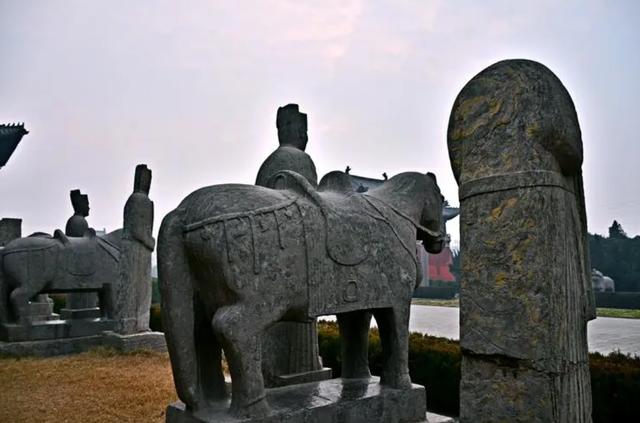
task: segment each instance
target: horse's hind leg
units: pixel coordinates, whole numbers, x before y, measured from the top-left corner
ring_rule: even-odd
[[[397,389],[407,389],[411,388],[411,380],[409,375],[408,362],[408,338],[409,306],[404,304],[396,308],[377,309],[373,312],[380,332],[383,354],[383,371],[381,377],[381,383]]]
[[[187,261],[182,240],[182,227],[180,221],[175,211],[167,215],[163,221],[160,229],[158,245],[159,285],[161,292],[161,305],[163,326],[168,350],[170,355],[174,381],[178,397],[190,408],[197,410],[203,407],[203,395],[199,385],[198,362],[195,346],[194,282]]]
[[[223,344],[225,355],[228,361],[232,380],[232,399],[230,412],[234,415],[252,417],[256,418],[266,416],[270,410],[267,402],[262,371],[261,336],[268,325],[278,320],[284,312],[276,307],[262,309],[260,314],[256,313],[254,304],[236,304],[223,307],[216,311],[213,320],[214,331]]]
[[[205,398],[210,401],[215,401],[225,399],[227,395],[224,376],[222,369],[222,348],[214,333],[211,322],[212,313],[208,312],[200,301],[195,301],[195,326],[194,330],[198,377],[199,385]]]
[[[371,313],[367,311],[353,311],[355,312],[342,313],[337,315],[341,340],[342,370],[340,375],[344,378],[366,378],[371,377],[368,360],[368,340],[371,317]]]

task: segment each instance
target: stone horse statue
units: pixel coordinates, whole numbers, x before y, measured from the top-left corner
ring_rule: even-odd
[[[5,292],[0,300],[0,318],[3,323],[14,322],[21,324],[27,324],[29,300],[39,293],[73,292],[98,292],[103,318],[112,317],[112,285],[118,278],[119,247],[104,239],[96,236],[94,230],[89,230],[84,237],[67,237],[61,230],[56,230],[53,236],[41,233],[11,241],[1,252],[2,262],[0,269],[0,284]]]
[[[28,314],[29,300],[39,293],[97,292],[103,319],[113,319],[117,323],[115,330],[121,333],[129,333],[148,330],[149,310],[151,299],[151,254],[156,243],[152,236],[153,218],[153,203],[148,197],[151,181],[151,171],[143,163],[136,167],[133,192],[125,205],[123,216],[123,228],[98,237],[92,229],[85,230],[84,236],[69,236],[57,229],[53,236],[39,232],[28,237],[15,239],[0,250],[0,323],[28,325]],[[88,201],[84,206],[88,213]]]
[[[400,174],[366,193],[347,193],[331,189],[332,183],[316,191],[303,176],[291,171],[282,171],[274,175],[274,189],[257,186],[229,184],[206,187],[192,193],[164,218],[159,233],[159,276],[164,327],[178,396],[194,413],[205,413],[213,408],[226,406],[227,393],[221,366],[222,348],[229,363],[232,381],[231,415],[257,417],[269,414],[261,367],[261,334],[276,321],[304,321],[317,316],[336,314],[342,336],[343,378],[370,377],[367,359],[367,340],[371,313],[375,316],[381,334],[385,357],[381,383],[394,388],[409,389],[411,385],[408,369],[408,327],[411,296],[422,277],[416,255],[416,239],[422,239],[428,252],[437,253],[442,249],[442,198],[434,175],[409,172]]]

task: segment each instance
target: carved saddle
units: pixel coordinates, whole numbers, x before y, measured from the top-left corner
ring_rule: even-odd
[[[286,189],[292,191],[308,199],[319,208],[325,221],[326,246],[329,257],[336,262],[342,265],[351,266],[359,264],[369,256],[369,247],[367,243],[371,238],[370,228],[375,224],[375,214],[370,211],[367,203],[361,199],[359,194],[351,192],[345,188],[340,190],[328,189],[321,191],[317,190],[301,175],[295,172],[285,170],[274,174],[270,181],[271,186],[275,189]]]

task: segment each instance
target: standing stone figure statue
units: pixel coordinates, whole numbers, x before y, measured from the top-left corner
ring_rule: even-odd
[[[331,378],[330,369],[322,370],[318,347],[316,319],[311,319],[307,322],[280,322],[273,325],[265,334],[263,341],[263,370],[266,386],[274,386]],[[273,188],[273,176],[283,170],[295,171],[304,177],[313,187],[317,187],[317,176],[315,166],[309,155],[304,152],[308,140],[307,131],[307,115],[299,111],[299,105],[289,104],[278,109],[276,121],[280,146],[267,158],[260,168],[256,180],[256,185]],[[297,375],[296,378],[282,376]]]
[[[133,193],[129,197],[124,208],[124,221],[123,225],[120,270],[120,286],[116,295],[118,331],[125,334],[149,331],[149,324],[152,290],[151,265],[151,255],[155,246],[155,241],[152,236],[154,209],[153,202],[148,198],[152,175],[151,171],[146,165],[142,164],[136,167]]]
[[[591,284],[585,208],[581,170],[583,151],[580,127],[571,97],[558,78],[545,66],[528,60],[507,60],[492,65],[469,81],[455,100],[448,127],[448,146],[452,168],[459,187],[461,219],[462,280],[460,297],[461,345],[463,353],[460,404],[460,422],[510,421],[515,422],[591,422],[591,394],[587,339],[587,321],[596,318]]]
[[[86,235],[90,228],[86,219],[90,211],[88,195],[84,194],[78,189],[70,190],[70,197],[74,213],[67,221],[65,229],[65,235],[72,237],[82,237]],[[76,293],[67,294],[67,303],[62,312],[62,318],[93,317],[99,317],[99,312],[96,308],[98,303],[98,299],[96,293]],[[93,309],[90,313],[87,309]],[[81,312],[77,310],[86,310]]]
[[[294,171],[302,175],[310,182],[313,187],[317,187],[317,177],[315,165],[310,157],[305,151],[308,139],[307,132],[307,115],[303,113],[299,112],[299,106],[295,104],[289,104],[278,109],[276,123],[280,145],[264,162],[259,170],[256,181],[256,185],[265,186],[269,186],[269,179],[276,173],[281,170],[289,170]]]

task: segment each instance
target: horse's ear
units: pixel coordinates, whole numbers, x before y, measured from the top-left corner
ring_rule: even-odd
[[[433,181],[437,183],[436,175],[431,172],[427,172],[426,175],[427,176],[433,179]]]

